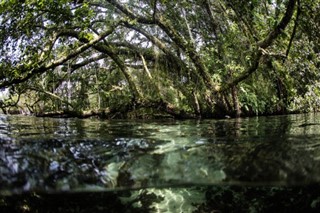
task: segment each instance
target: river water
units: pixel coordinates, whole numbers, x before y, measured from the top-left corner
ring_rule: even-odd
[[[281,209],[316,211],[320,204],[320,114],[301,114],[295,115],[216,120],[153,120],[149,121],[135,120],[64,119],[54,118],[42,118],[22,116],[0,116],[0,211],[33,212],[210,212],[218,211],[225,212],[268,212]],[[275,200],[280,204],[275,205]]]

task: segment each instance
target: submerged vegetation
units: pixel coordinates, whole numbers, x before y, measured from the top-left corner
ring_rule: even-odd
[[[152,0],[144,1],[130,0],[126,1],[108,0],[79,1],[61,0],[13,0],[7,1],[1,0],[0,7],[0,87],[2,89],[0,107],[4,113],[27,113],[52,116],[57,115],[84,117],[95,115],[110,118],[124,117],[128,118],[164,117],[219,117],[227,115],[233,116],[316,111],[320,108],[320,82],[319,78],[320,56],[320,22],[320,0],[264,0],[260,1],[210,0],[184,0],[180,1]]]

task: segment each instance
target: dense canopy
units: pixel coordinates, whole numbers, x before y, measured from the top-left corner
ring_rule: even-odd
[[[0,95],[0,106],[4,112],[17,111],[27,113],[43,114],[49,112],[73,112],[76,116],[97,115],[111,117],[145,117],[149,114],[164,116],[163,112],[174,117],[215,117],[281,113],[318,110],[320,106],[320,82],[319,78],[320,56],[320,0],[253,0],[249,1],[219,0],[88,0],[0,0],[0,87],[2,91]]]

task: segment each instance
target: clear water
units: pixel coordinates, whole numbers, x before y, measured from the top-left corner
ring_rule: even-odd
[[[298,190],[297,193],[309,193],[310,189],[301,189],[310,186],[314,189],[320,183],[320,114],[297,115],[262,117],[219,120],[193,120],[177,121],[173,120],[153,121],[144,121],[120,120],[110,121],[94,119],[73,119],[41,118],[21,116],[0,116],[0,196],[0,209],[16,204],[17,200],[30,200],[20,206],[18,210],[38,208],[32,205],[40,196],[43,202],[48,200],[47,195],[56,196],[55,200],[59,200],[59,194],[68,195],[70,199],[83,195],[87,198],[91,196],[104,195],[98,199],[104,200],[106,195],[111,193],[119,202],[119,208],[130,204],[130,213],[147,205],[146,212],[202,212],[223,209],[220,203],[207,204],[220,199],[231,205],[226,199],[236,200],[233,205],[246,199],[251,202],[262,194],[280,192],[284,190]],[[312,193],[312,197],[307,205],[311,208],[316,208],[320,202],[320,195]],[[257,211],[262,206],[261,201],[255,208],[254,202],[243,209]],[[253,197],[245,197],[245,193],[250,189]],[[230,191],[231,197],[222,199]],[[78,203],[73,209],[82,205]],[[253,188],[256,194],[252,194]]]

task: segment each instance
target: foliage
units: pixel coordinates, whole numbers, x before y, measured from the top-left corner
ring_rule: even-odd
[[[239,115],[241,111],[244,115],[274,113],[303,110],[311,108],[317,110],[317,92],[309,93],[318,82],[319,56],[319,1],[300,0],[276,1],[242,1],[226,0],[217,2],[208,0],[176,1],[140,1],[132,0],[125,2],[113,0],[104,1],[34,0],[18,1],[1,1],[0,8],[0,88],[11,88],[11,100],[22,97],[14,106],[23,109],[29,108],[30,113],[68,109],[76,111],[107,108],[124,113],[138,107],[155,107],[177,116],[187,114],[191,116],[225,116],[216,114],[221,112]],[[10,106],[2,103],[1,107],[5,109]],[[216,111],[218,105],[224,109]],[[13,88],[20,87],[19,91]],[[311,99],[303,101],[299,99]]]

